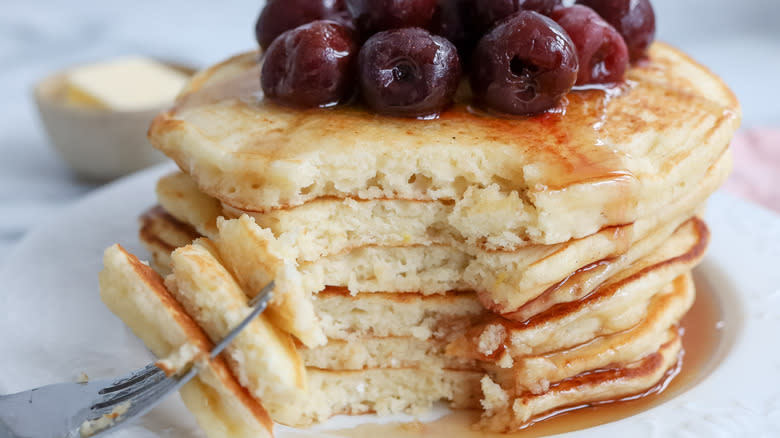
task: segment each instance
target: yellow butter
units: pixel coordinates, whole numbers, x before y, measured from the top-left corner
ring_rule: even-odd
[[[105,62],[83,66],[71,70],[66,77],[65,100],[72,105],[102,108],[118,111],[130,111],[143,110],[171,104],[188,79],[187,75],[156,61],[141,57],[125,57]]]

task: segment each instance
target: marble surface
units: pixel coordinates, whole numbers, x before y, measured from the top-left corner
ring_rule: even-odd
[[[121,3],[90,0],[29,0],[22,2],[7,2],[0,17],[0,165],[0,264],[10,246],[35,225],[85,193],[97,187],[96,183],[75,179],[51,149],[39,122],[31,97],[32,86],[40,78],[68,66],[128,54],[144,54],[178,61],[195,66],[207,66],[233,53],[254,47],[253,24],[262,1],[235,0],[227,2],[168,0],[164,2],[145,0]],[[772,0],[749,0],[738,2],[722,0],[703,1],[655,0],[659,38],[679,46],[723,77],[734,89],[744,105],[744,126],[780,126],[780,88],[773,83],[780,75],[780,30],[775,26],[780,14],[780,2]]]

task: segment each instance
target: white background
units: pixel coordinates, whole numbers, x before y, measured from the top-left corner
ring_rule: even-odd
[[[7,0],[0,3],[0,264],[9,247],[29,229],[96,185],[75,179],[51,150],[39,123],[30,95],[33,84],[41,77],[68,66],[125,54],[145,54],[179,61],[196,66],[206,66],[234,53],[254,48],[254,22],[262,2],[242,0],[222,2],[199,0],[179,0],[163,1],[141,0],[126,2],[83,0]],[[709,0],[655,0],[659,38],[677,45],[721,75],[735,90],[744,107],[744,126],[780,126],[780,26],[780,0]]]

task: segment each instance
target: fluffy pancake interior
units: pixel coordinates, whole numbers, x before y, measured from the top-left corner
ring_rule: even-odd
[[[278,272],[277,277],[299,271],[302,277],[291,282],[290,289],[295,291],[298,301],[329,286],[349,287],[352,292],[388,291],[414,291],[426,294],[441,293],[447,290],[477,290],[483,303],[493,311],[511,315],[512,319],[525,320],[559,303],[577,299],[614,274],[651,251],[667,239],[678,226],[696,212],[709,194],[723,181],[731,166],[731,154],[725,154],[710,170],[706,179],[692,192],[668,206],[660,217],[645,218],[633,225],[605,229],[590,236],[560,245],[523,247],[513,251],[485,251],[454,244],[424,246],[414,242],[399,246],[361,246],[309,261],[299,261],[298,269],[280,269],[298,258],[288,250],[286,255],[276,255],[282,251],[273,248],[300,248],[319,230],[329,229],[331,222],[317,220],[316,205],[307,204],[286,213],[285,232],[277,236],[244,219],[223,221],[223,228],[234,227],[252,238],[216,233],[215,238],[226,249],[226,257],[236,259],[229,264],[242,269],[241,278],[260,277],[246,288],[255,290],[274,276],[268,272]],[[175,192],[171,187],[188,187],[177,192],[176,202],[161,198],[163,204],[175,210],[182,207],[182,199],[194,199],[189,208],[197,208],[201,194],[184,174],[176,174],[161,180],[159,193]],[[162,257],[160,247],[153,242],[148,245],[157,259]],[[353,227],[339,235],[359,237],[358,229]],[[340,205],[339,201],[323,202],[318,204]],[[391,216],[386,216],[380,222],[393,222]],[[243,242],[255,240],[254,246]],[[185,217],[181,211],[173,216]],[[355,218],[345,213],[344,218]]]

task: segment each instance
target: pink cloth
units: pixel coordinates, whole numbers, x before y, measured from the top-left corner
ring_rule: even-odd
[[[774,128],[743,130],[737,133],[732,143],[732,148],[734,155],[734,172],[725,184],[726,190],[765,206],[780,213],[780,129]]]

